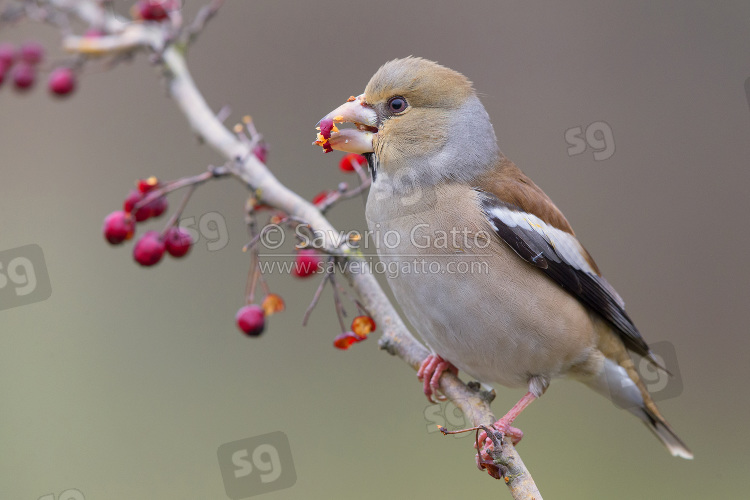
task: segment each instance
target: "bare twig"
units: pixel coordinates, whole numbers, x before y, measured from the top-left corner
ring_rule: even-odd
[[[325,287],[326,283],[329,279],[330,274],[327,272],[324,277],[321,281],[316,291],[310,304],[304,314],[302,324],[305,327],[309,319],[310,315],[316,306],[320,298]]]
[[[205,28],[208,22],[216,15],[223,4],[225,0],[212,0],[209,4],[202,7],[199,11],[191,24],[184,28],[184,37],[183,41],[188,45],[194,43],[199,35]]]

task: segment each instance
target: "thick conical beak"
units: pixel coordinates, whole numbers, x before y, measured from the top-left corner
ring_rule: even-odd
[[[373,152],[373,140],[377,132],[377,113],[366,103],[363,94],[357,97],[352,97],[345,103],[329,113],[318,123],[320,132],[317,139],[313,144],[323,147],[326,152],[334,149],[346,152],[362,154]],[[337,129],[336,123],[353,123],[356,128]]]

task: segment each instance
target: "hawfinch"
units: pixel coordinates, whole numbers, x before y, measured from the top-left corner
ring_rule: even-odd
[[[690,459],[694,456],[662,416],[636,371],[631,352],[664,370],[625,311],[623,300],[600,272],[593,259],[577,239],[567,219],[544,192],[500,152],[489,116],[476,94],[471,82],[462,74],[422,58],[410,57],[387,62],[373,75],[363,94],[351,98],[321,120],[317,145],[366,156],[373,179],[365,209],[370,232],[395,298],[432,353],[417,373],[430,400],[443,371],[464,371],[484,384],[496,383],[509,387],[527,388],[528,392],[494,427],[517,443],[523,433],[510,425],[526,406],[544,393],[553,378],[565,376],[577,379],[637,416],[674,456]],[[354,128],[335,127],[346,122],[354,123]]]

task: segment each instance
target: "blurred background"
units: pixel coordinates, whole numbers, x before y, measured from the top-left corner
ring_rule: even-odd
[[[653,382],[660,408],[697,457],[693,462],[672,458],[636,419],[578,383],[560,380],[516,422],[526,435],[518,449],[546,498],[744,498],[750,445],[747,423],[750,404],[747,319],[750,269],[743,253],[750,243],[747,225],[750,143],[750,4],[743,2],[666,1],[662,2],[376,1],[228,1],[191,50],[188,61],[196,81],[212,108],[231,106],[230,126],[249,113],[270,144],[269,166],[281,181],[307,198],[353,178],[337,169],[340,153],[325,155],[312,145],[316,120],[361,90],[383,62],[412,54],[435,60],[467,75],[481,94],[503,150],[555,200],[610,281],[627,301],[628,311],[648,341],[675,355],[677,378]],[[41,248],[52,292],[48,299],[0,310],[0,498],[77,500],[142,498],[227,499],[219,447],[279,432],[289,443],[281,458],[286,484],[262,498],[509,498],[502,485],[475,469],[471,437],[441,437],[434,425],[463,426],[450,407],[428,405],[411,368],[377,349],[377,335],[345,352],[331,347],[339,331],[329,291],[303,329],[301,319],[319,280],[268,275],[271,288],[285,299],[288,311],[273,316],[262,338],[245,338],[234,325],[234,314],[242,304],[248,260],[242,211],[248,190],[232,179],[209,183],[197,190],[183,217],[210,218],[219,237],[205,232],[185,260],[168,259],[148,270],[132,262],[132,243],[112,248],[101,238],[102,219],[120,206],[135,179],[154,175],[167,180],[197,173],[224,160],[196,140],[144,54],[107,72],[97,63],[87,66],[75,96],[61,101],[48,96],[44,77],[34,90],[20,96],[6,80],[0,92],[0,264],[29,244]],[[41,40],[48,49],[46,69],[60,56],[58,32],[47,26],[25,23],[0,30],[0,41]],[[338,229],[365,231],[363,198],[334,207],[329,217]],[[499,387],[493,411],[503,414],[523,392]],[[192,17],[200,3],[187,0],[184,14]],[[146,228],[162,229],[164,217]],[[126,14],[129,2],[114,3]],[[181,195],[169,197],[174,210]]]

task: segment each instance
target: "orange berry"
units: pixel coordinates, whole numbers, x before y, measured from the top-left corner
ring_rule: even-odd
[[[262,303],[262,307],[268,317],[269,316],[277,312],[282,312],[285,308],[285,304],[283,300],[279,295],[271,293],[266,296]]]
[[[376,325],[373,319],[368,316],[362,315],[354,318],[351,325],[351,328],[354,333],[361,337],[365,337],[376,329]]]
[[[335,337],[333,344],[335,347],[342,350],[346,350],[350,348],[352,344],[353,344],[361,341],[365,339],[358,337],[355,333],[351,332],[345,332]]]

